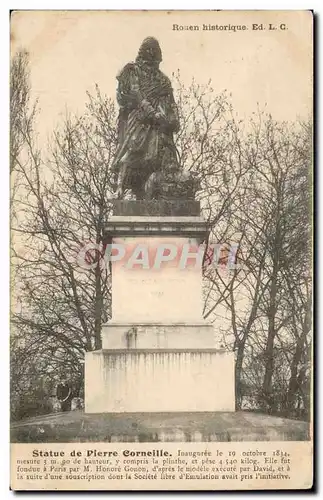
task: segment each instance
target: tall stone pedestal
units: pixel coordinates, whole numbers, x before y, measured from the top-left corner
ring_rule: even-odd
[[[202,319],[202,280],[201,263],[203,252],[199,245],[207,238],[206,222],[198,215],[199,211],[196,202],[186,204],[166,202],[124,202],[115,207],[115,215],[111,217],[106,228],[107,239],[115,246],[112,257],[112,320],[103,327],[101,350],[85,354],[85,411],[89,413],[117,412],[235,411],[234,380],[234,360],[233,353],[217,348],[212,325]]]

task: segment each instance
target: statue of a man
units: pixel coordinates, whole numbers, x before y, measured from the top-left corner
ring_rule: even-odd
[[[119,198],[123,197],[126,190],[131,190],[137,199],[144,199],[148,180],[153,174],[158,176],[165,168],[169,171],[180,171],[173,135],[179,128],[179,121],[170,80],[159,68],[162,58],[161,48],[157,40],[152,37],[147,37],[142,43],[134,63],[129,63],[123,68],[118,76],[117,100],[120,107],[118,122],[118,145],[113,164],[113,168],[118,175],[117,188],[117,194]]]

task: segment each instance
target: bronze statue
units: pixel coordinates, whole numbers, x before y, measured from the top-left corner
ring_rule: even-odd
[[[187,188],[190,183],[189,175],[183,173],[179,164],[173,134],[179,130],[179,120],[170,80],[159,68],[162,58],[161,48],[157,40],[151,36],[142,41],[135,63],[129,63],[123,68],[118,76],[117,100],[120,107],[118,122],[118,145],[113,164],[113,169],[117,175],[117,198],[123,198],[126,191],[130,190],[137,199],[177,198],[181,196],[183,188]]]

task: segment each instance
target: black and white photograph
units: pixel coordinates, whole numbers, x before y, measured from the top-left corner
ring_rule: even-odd
[[[20,10],[11,12],[10,95],[11,258],[10,411],[12,489],[116,489],[299,489],[312,487],[313,392],[312,269],[313,193],[313,11],[134,11]]]

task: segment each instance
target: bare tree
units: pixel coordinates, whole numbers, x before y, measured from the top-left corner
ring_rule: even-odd
[[[14,56],[11,62],[10,75],[10,169],[12,173],[15,170],[20,153],[21,154],[25,139],[26,133],[30,134],[32,131],[35,108],[30,106],[30,83],[29,60],[28,52],[24,50],[19,50]]]
[[[77,255],[88,242],[99,245],[102,239],[104,225],[109,215],[109,201],[112,191],[110,166],[115,146],[115,111],[113,103],[102,97],[98,89],[95,97],[89,97],[87,113],[80,118],[67,116],[63,124],[55,131],[45,161],[37,149],[30,129],[23,129],[27,160],[18,159],[16,168],[19,173],[23,193],[19,201],[20,224],[13,230],[20,235],[20,244],[14,249],[19,282],[20,306],[13,312],[13,324],[18,335],[23,337],[24,351],[34,356],[36,345],[38,353],[51,353],[51,373],[57,377],[64,374],[72,378],[82,373],[83,352],[101,348],[101,324],[108,319],[110,295],[109,270],[101,266],[101,254],[95,250],[84,255],[91,265],[86,271],[79,266]]]
[[[219,272],[214,275],[212,282],[217,289],[218,303],[226,308],[229,318],[225,332],[225,342],[236,351],[236,386],[237,408],[242,407],[244,397],[253,401],[252,406],[268,412],[281,412],[295,409],[295,402],[302,383],[302,407],[308,403],[309,389],[308,385],[311,318],[311,283],[309,257],[310,212],[309,197],[309,175],[311,160],[311,129],[309,125],[280,123],[273,120],[271,116],[259,113],[251,123],[247,134],[241,142],[246,160],[251,167],[240,186],[240,195],[232,200],[239,200],[234,208],[236,216],[232,222],[239,237],[239,262],[244,267],[235,269],[229,278],[223,279]],[[216,316],[219,309],[215,309]]]

